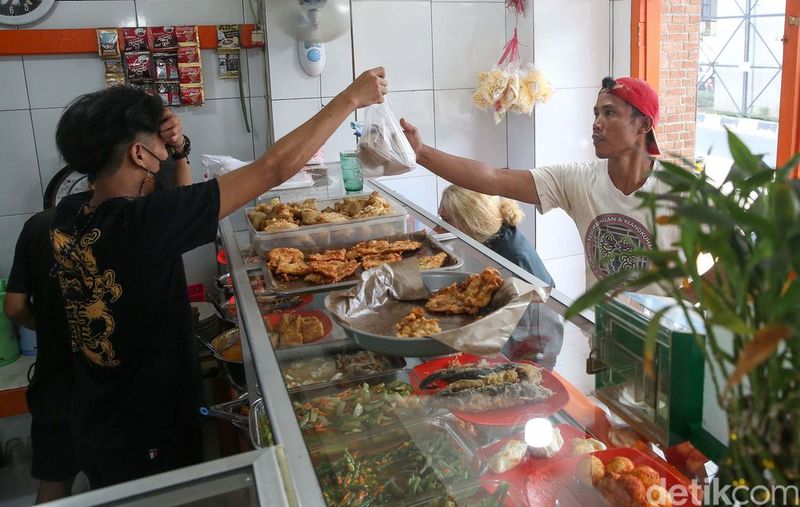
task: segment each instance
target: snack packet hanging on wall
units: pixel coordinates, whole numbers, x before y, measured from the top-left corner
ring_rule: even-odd
[[[397,175],[407,172],[416,166],[416,157],[397,119],[392,112],[387,98],[386,102],[370,105],[365,111],[364,129],[359,141],[357,151],[364,175],[368,177]]]

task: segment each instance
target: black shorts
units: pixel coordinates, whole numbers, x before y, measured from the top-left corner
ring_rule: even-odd
[[[92,490],[200,463],[202,459],[202,438],[200,425],[192,425],[165,439],[157,446],[150,448],[141,447],[93,446],[80,446],[78,451],[81,468],[87,474]]]
[[[36,479],[48,481],[64,481],[74,478],[80,470],[76,454],[75,446],[68,420],[46,424],[33,420],[31,427],[32,459],[32,468],[31,475]]]

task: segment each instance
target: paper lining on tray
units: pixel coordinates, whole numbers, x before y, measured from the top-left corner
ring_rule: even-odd
[[[407,339],[395,337],[394,326],[415,307],[424,305],[424,301],[431,293],[424,284],[422,274],[416,267],[416,260],[410,259],[378,267],[362,274],[359,284],[349,290],[332,292],[326,297],[325,304],[327,309],[344,323],[358,331],[400,341]],[[459,351],[482,355],[494,354],[500,351],[531,302],[543,302],[547,296],[546,288],[539,288],[513,277],[509,277],[495,294],[487,309],[490,313],[478,317],[467,315],[430,314],[437,318],[442,331],[429,337]]]

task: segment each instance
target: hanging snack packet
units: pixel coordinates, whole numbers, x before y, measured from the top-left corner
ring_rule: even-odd
[[[133,27],[131,28],[121,28],[123,40],[124,53],[147,51],[147,35],[146,28],[142,27]]]
[[[119,46],[119,34],[116,28],[107,28],[102,29],[97,29],[98,49],[98,53],[102,59],[117,59],[121,57]]]
[[[401,174],[409,171],[416,166],[416,157],[398,121],[391,110],[387,99],[384,103],[374,104],[366,108],[363,132],[358,143],[358,157],[361,163],[362,171],[368,176],[385,176]]]

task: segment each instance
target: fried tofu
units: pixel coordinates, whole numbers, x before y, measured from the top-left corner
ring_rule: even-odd
[[[411,312],[395,325],[396,332],[396,336],[401,337],[422,337],[441,332],[439,324],[436,318],[429,319],[425,317],[425,310],[421,307],[415,307]]]

